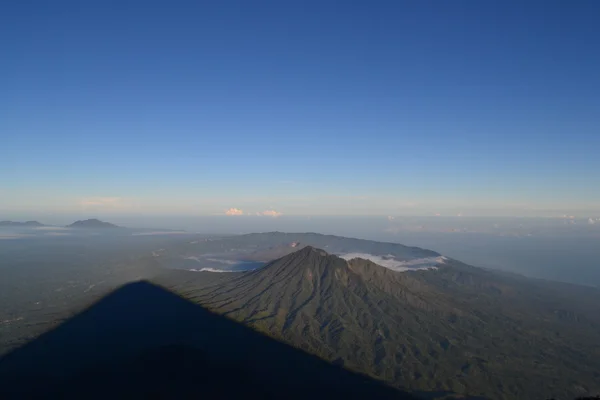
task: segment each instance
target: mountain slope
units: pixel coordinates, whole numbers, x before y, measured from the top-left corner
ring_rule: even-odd
[[[366,260],[358,259],[348,261],[308,246],[257,270],[239,275],[228,281],[200,289],[184,285],[175,288],[188,297],[211,309],[337,364],[375,376],[399,387],[415,390],[438,390],[497,399],[526,399],[559,396],[570,397],[600,390],[599,376],[593,372],[600,370],[600,352],[594,339],[600,337],[600,322],[592,311],[598,307],[578,305],[576,309],[590,312],[573,312],[568,307],[548,300],[547,288],[519,278],[503,277],[450,260],[436,270],[405,273],[392,271]],[[598,292],[590,292],[599,299]]]

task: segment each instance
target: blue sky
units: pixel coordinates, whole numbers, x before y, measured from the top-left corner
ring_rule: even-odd
[[[182,1],[18,1],[3,5],[0,23],[0,217],[35,212],[93,214],[113,213],[181,215],[216,215],[235,207],[245,214],[324,215],[539,215],[600,212],[600,51],[600,3],[593,1],[268,1],[224,1],[214,2]]]

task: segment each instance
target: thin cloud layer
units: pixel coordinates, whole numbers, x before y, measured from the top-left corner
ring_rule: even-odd
[[[86,198],[81,200],[80,204],[84,207],[94,206],[109,207],[113,208],[121,206],[122,199],[119,197],[95,197],[93,198]]]
[[[401,272],[428,269],[436,269],[439,264],[443,264],[445,261],[445,256],[419,258],[401,261],[396,259],[392,255],[385,256],[381,256],[365,253],[349,253],[345,254],[341,254],[340,257],[346,260],[358,258],[369,260],[377,264],[394,271]]]
[[[243,210],[236,208],[231,208],[225,211],[225,213],[226,215],[231,216],[236,216],[243,215]]]
[[[15,234],[8,233],[10,234],[0,234],[0,240],[5,240],[16,239],[25,238],[30,236],[32,235],[24,234],[13,233]]]
[[[132,236],[140,236],[159,235],[173,235],[192,234],[191,232],[183,231],[152,231],[148,232],[140,232],[132,233]]]
[[[261,213],[260,214],[264,216],[277,217],[279,217],[283,215],[282,213],[274,210],[266,210]]]
[[[225,270],[212,268],[206,267],[208,268],[195,269],[191,269],[188,271],[199,272],[206,272],[221,273],[225,273],[238,272],[240,271],[229,270]]]

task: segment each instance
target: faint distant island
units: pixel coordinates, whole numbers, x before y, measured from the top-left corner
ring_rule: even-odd
[[[67,226],[69,228],[120,228],[119,226],[106,222],[101,221],[97,219],[88,219],[86,220],[79,220]]]
[[[11,221],[6,220],[4,221],[0,221],[0,226],[22,227],[40,227],[45,226],[45,225],[37,221],[27,221],[23,222]]]

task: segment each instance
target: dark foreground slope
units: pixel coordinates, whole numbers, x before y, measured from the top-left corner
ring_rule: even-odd
[[[214,314],[155,285],[141,282],[127,285],[107,296],[88,309],[30,343],[0,359],[0,399],[45,398],[101,399],[110,398],[243,398],[259,399],[350,398],[415,399],[411,395],[400,392],[362,375],[355,374],[269,338],[229,319]]]
[[[598,292],[593,290],[568,296],[552,285],[511,276],[502,276],[450,260],[436,270],[402,273],[392,271],[366,260],[356,259],[349,262],[318,249],[307,247],[271,263],[259,270],[245,273],[225,282],[199,289],[189,285],[173,285],[175,290],[213,310],[339,365],[377,377],[398,387],[415,391],[445,392],[496,399],[540,399],[553,397],[565,399],[600,391],[600,323],[598,313]]]

